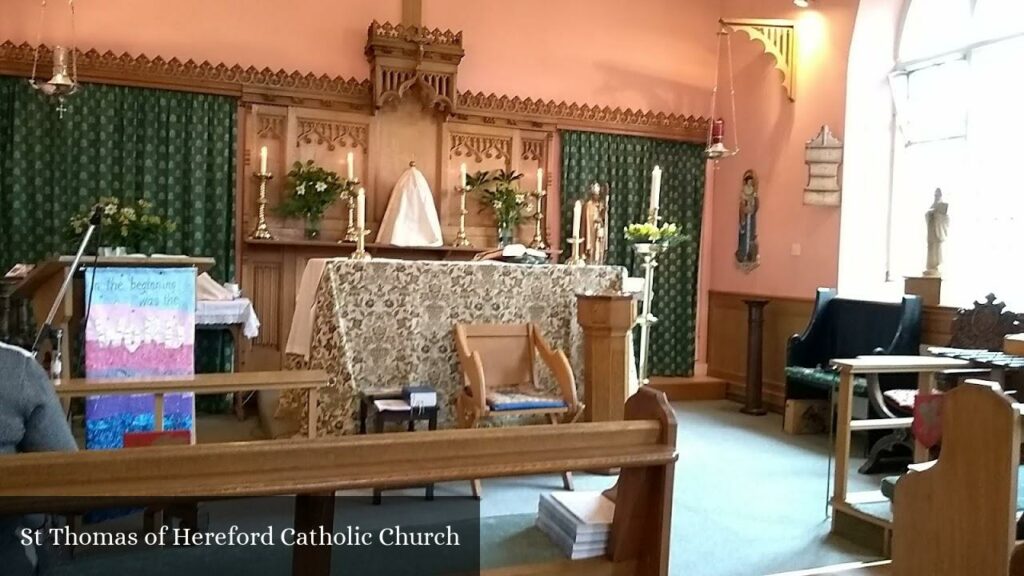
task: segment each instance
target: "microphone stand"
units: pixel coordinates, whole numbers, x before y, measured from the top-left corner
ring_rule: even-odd
[[[51,379],[59,381],[62,376],[62,343],[64,335],[63,329],[53,325],[54,318],[80,265],[82,257],[96,229],[100,224],[102,216],[102,207],[98,207],[89,221],[89,225],[79,246],[73,261],[53,302],[45,321],[38,331],[31,349],[32,356],[37,356],[42,342],[44,338],[50,340],[52,349],[52,356],[49,371]]]

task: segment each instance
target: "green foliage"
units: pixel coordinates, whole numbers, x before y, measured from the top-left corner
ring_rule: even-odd
[[[524,209],[529,205],[525,195],[519,191],[517,183],[524,175],[513,171],[500,170],[492,174],[488,172],[477,172],[467,178],[467,187],[480,192],[482,201],[494,211],[496,220],[499,228],[513,228],[521,222]]]
[[[661,244],[665,246],[671,246],[688,240],[689,237],[681,234],[679,227],[673,223],[666,223],[659,226],[648,223],[634,223],[627,226],[624,230],[625,238],[634,243],[648,243]]]
[[[287,189],[291,194],[278,207],[278,212],[284,217],[300,217],[319,220],[327,209],[340,197],[343,192],[347,192],[350,186],[346,181],[342,180],[336,172],[327,170],[315,165],[311,159],[305,163],[295,162],[287,177]]]
[[[77,238],[89,227],[89,220],[98,207],[102,209],[101,224],[102,240],[104,244],[139,249],[145,244],[154,243],[159,240],[162,234],[173,232],[177,227],[173,221],[165,220],[159,216],[151,213],[153,206],[151,202],[141,199],[134,202],[123,202],[115,197],[102,197],[97,203],[70,219],[68,232],[70,237]]]

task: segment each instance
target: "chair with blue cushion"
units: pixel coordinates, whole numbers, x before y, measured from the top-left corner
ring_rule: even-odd
[[[474,428],[488,418],[500,416],[541,416],[552,424],[575,422],[583,412],[583,406],[578,399],[574,376],[568,360],[562,351],[553,350],[543,338],[540,328],[534,324],[457,324],[454,330],[456,348],[463,379],[463,387],[456,401],[456,416],[459,427]],[[556,391],[545,390],[539,385],[537,375],[537,358],[550,370],[557,385]],[[571,472],[564,472],[563,483],[566,490],[573,490]],[[481,494],[480,481],[473,481],[474,496],[479,498]]]

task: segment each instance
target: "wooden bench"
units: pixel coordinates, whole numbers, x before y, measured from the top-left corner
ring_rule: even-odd
[[[1014,403],[995,384],[971,380],[945,395],[942,412],[943,444],[939,459],[906,475],[897,482],[893,502],[894,524],[891,573],[895,576],[950,576],[966,574],[1005,576],[1024,574],[1024,552],[1015,540],[1018,483],[1024,407]]]
[[[300,389],[309,391],[308,410],[310,424],[316,423],[317,413],[318,389],[328,385],[329,379],[324,370],[298,370],[294,371],[279,371],[203,374],[183,376],[118,379],[72,379],[54,387],[61,400],[79,397],[105,395],[153,394],[155,398],[154,425],[157,431],[163,431],[164,399],[165,394],[192,392],[198,394],[212,394],[231,393],[239,391],[286,390]],[[315,438],[316,426],[312,424],[309,428],[309,438]]]
[[[0,457],[0,496],[20,496],[0,500],[0,512],[19,513],[65,508],[102,496],[126,503],[152,501],[152,495],[199,499],[297,494],[294,523],[297,530],[333,529],[334,491],[375,487],[394,487],[469,479],[531,475],[576,470],[620,468],[615,513],[606,558],[586,574],[667,575],[674,476],[676,423],[673,411],[662,393],[644,388],[626,402],[625,421],[390,434],[322,439],[159,447],[133,451],[90,451],[74,453],[39,453]],[[293,551],[293,575],[329,575],[331,548],[297,546]],[[563,572],[556,567],[542,565],[506,573],[537,574]]]

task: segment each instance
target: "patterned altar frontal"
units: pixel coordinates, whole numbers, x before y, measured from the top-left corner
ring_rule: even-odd
[[[195,304],[195,270],[191,268],[99,268],[86,271],[86,300],[89,310],[85,344],[86,378],[117,378],[191,375],[194,370]],[[90,396],[86,401],[86,446],[90,449],[122,448],[124,433],[154,431],[154,399],[152,395]],[[195,400],[192,394],[167,394],[165,398],[164,430],[192,430]]]
[[[439,395],[441,427],[452,426],[452,406],[462,384],[454,348],[453,327],[456,323],[537,323],[550,345],[567,353],[582,397],[583,374],[582,331],[576,320],[576,294],[620,293],[625,272],[622,267],[600,266],[572,267],[561,265],[524,266],[489,262],[437,262],[382,260],[365,261],[337,260],[327,263],[315,300],[309,356],[288,355],[289,368],[324,368],[331,377],[330,386],[320,391],[319,434],[355,433],[359,391],[420,383],[435,387]],[[282,395],[277,416],[305,421],[305,392],[292,391]],[[556,385],[544,368],[537,376],[542,386],[553,393]]]

